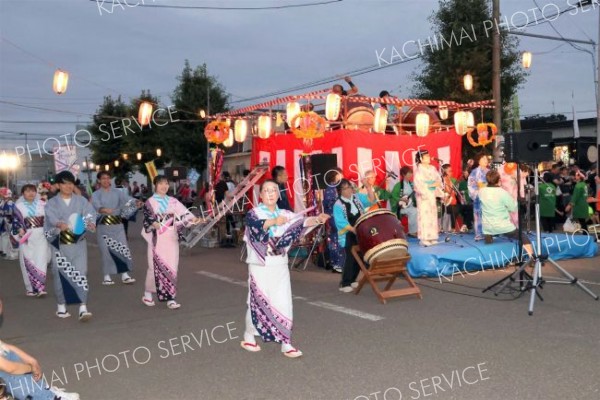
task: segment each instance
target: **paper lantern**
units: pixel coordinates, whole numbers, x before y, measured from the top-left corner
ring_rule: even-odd
[[[68,73],[59,69],[55,71],[53,82],[53,89],[55,93],[59,95],[65,92],[67,88],[69,75]]]
[[[440,119],[442,120],[446,120],[448,117],[448,108],[445,106],[440,106],[438,110]]]
[[[462,136],[469,132],[473,128],[474,124],[474,116],[472,112],[459,111],[454,114],[454,120],[455,130],[457,134]]]
[[[287,104],[286,111],[286,120],[289,126],[292,127],[291,122],[294,117],[299,114],[301,110],[300,105],[299,103],[295,102],[291,102]],[[299,123],[299,121],[297,121],[297,125],[294,127],[298,127]]]
[[[373,131],[377,133],[384,133],[387,125],[388,113],[387,109],[380,107],[375,112],[375,114],[373,122]]]
[[[529,69],[531,67],[532,59],[532,53],[528,51],[526,51],[522,53],[522,64],[525,69]]]
[[[330,93],[326,99],[326,111],[325,115],[327,120],[332,121],[337,121],[339,117],[341,108],[341,96],[334,93]]]
[[[114,166],[117,167],[119,167],[119,160],[115,160],[114,162]]]
[[[159,147],[156,151],[157,157],[161,157],[162,153],[162,151]]]
[[[417,115],[416,120],[416,132],[417,136],[423,137],[427,136],[427,135],[429,131],[429,125],[430,121],[429,119],[429,115],[423,112]]]
[[[473,79],[472,75],[468,74],[466,74],[465,76],[464,74],[463,81],[465,90],[470,91],[473,89]]]
[[[141,102],[141,103],[139,107],[138,116],[138,121],[140,125],[144,126],[149,124],[152,116],[153,106],[150,102],[145,101]]]
[[[201,119],[207,118],[206,117],[206,113],[204,109],[200,109],[198,115]]]
[[[234,133],[232,129],[229,129],[229,134],[228,138],[224,141],[222,142],[223,146],[228,147],[232,147],[234,143]]]
[[[142,153],[138,152],[136,155],[137,160],[140,161],[141,161],[142,157]]]
[[[105,166],[105,171],[109,171],[110,167],[107,163]]]
[[[122,156],[124,160],[128,160],[128,155],[127,153],[123,153]]]
[[[272,121],[271,116],[265,115],[258,117],[258,137],[262,139],[267,139],[270,137],[272,129]]]
[[[235,141],[239,143],[243,143],[245,141],[248,131],[248,122],[244,119],[239,119],[235,121],[234,130],[234,137]]]

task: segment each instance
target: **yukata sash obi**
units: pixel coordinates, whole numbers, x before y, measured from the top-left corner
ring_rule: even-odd
[[[24,218],[24,223],[25,229],[42,228],[44,225],[44,216],[36,216],[32,217],[28,217]]]
[[[103,225],[118,225],[123,223],[123,219],[119,216],[109,215],[104,214],[104,215],[99,216],[98,220],[98,224]]]

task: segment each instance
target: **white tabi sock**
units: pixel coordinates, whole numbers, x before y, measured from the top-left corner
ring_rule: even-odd
[[[153,297],[152,299],[152,293],[147,291],[144,294],[144,298],[150,301],[152,301]]]
[[[291,350],[294,350],[294,347],[290,344],[288,344],[282,343],[281,350],[281,352],[287,352]]]
[[[104,281],[110,281],[112,280],[110,275],[108,274],[106,275],[104,275]]]
[[[64,304],[59,304],[58,303],[57,308],[58,313],[65,313],[66,311],[66,305]]]
[[[123,273],[122,274],[121,276],[123,281],[124,280],[131,278],[127,272]]]
[[[255,344],[256,344],[255,338],[253,334],[245,332],[244,335],[244,341],[248,343]]]
[[[87,309],[86,305],[85,304],[81,304],[79,310],[80,315],[81,313],[88,312]]]

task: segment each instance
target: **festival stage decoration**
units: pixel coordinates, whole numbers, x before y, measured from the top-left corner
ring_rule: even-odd
[[[383,108],[384,107],[379,107],[375,112],[375,114],[373,122],[373,131],[376,133],[384,133],[387,125],[388,113],[387,109]]]
[[[462,136],[472,131],[474,124],[474,116],[472,112],[458,111],[454,115],[454,120],[455,130],[457,134]]]
[[[53,82],[53,90],[56,94],[60,95],[67,91],[69,74],[65,71],[63,71],[59,69],[58,68],[55,72]]]
[[[232,129],[229,129],[229,131],[228,138],[224,141],[223,142],[223,146],[228,148],[232,147],[235,141],[234,138],[234,133]]]
[[[223,155],[223,150],[217,147],[210,150],[211,155],[210,162],[211,181],[214,188],[219,181],[221,177],[221,172],[224,160]]]
[[[234,137],[235,141],[239,143],[243,143],[245,141],[248,131],[248,124],[247,120],[243,119],[239,119],[235,121],[234,130]]]
[[[149,102],[148,101],[144,101],[140,103],[140,104],[138,112],[138,121],[140,125],[144,126],[149,124],[152,114],[153,109],[153,105]]]
[[[216,120],[211,122],[207,125],[205,129],[204,134],[206,138],[209,143],[213,143],[218,145],[223,143],[224,141],[228,139],[229,135],[230,128],[228,123],[224,121],[220,120]]]
[[[297,125],[292,125],[292,121],[296,115],[298,115],[301,111],[300,104],[297,102],[291,102],[287,104],[286,109],[286,121],[290,127],[297,127]]]
[[[508,175],[512,175],[516,172],[517,164],[512,162],[510,162],[504,164],[504,172]]]
[[[429,128],[430,120],[429,115],[423,112],[422,112],[417,115],[416,120],[416,132],[417,136],[422,137],[426,137],[429,132]]]
[[[296,138],[303,139],[305,144],[310,144],[313,139],[322,138],[324,135],[327,124],[327,121],[314,112],[300,112],[291,119],[290,124],[292,131]]]
[[[494,142],[496,138],[497,132],[497,127],[492,123],[478,123],[477,126],[477,135],[478,133],[477,141],[474,140],[472,136],[473,130],[469,131],[467,135],[467,138],[470,144],[474,147],[482,147]]]
[[[432,156],[443,160],[451,165],[456,177],[460,176],[462,165],[462,138],[451,128],[447,131],[431,133],[425,137],[418,137],[414,135],[378,135],[365,131],[361,131],[341,129],[328,132],[322,137],[313,141],[311,154],[337,154],[337,167],[342,168],[344,177],[356,182],[360,181],[359,177],[370,169],[375,170],[378,181],[385,181],[386,171],[392,171],[398,176],[401,166],[414,166],[414,156],[419,148],[426,148]],[[251,165],[268,162],[270,169],[278,165],[284,166],[288,174],[290,201],[296,212],[303,210],[302,203],[304,197],[299,161],[303,154],[309,153],[302,139],[298,139],[293,135],[273,135],[269,140],[253,139]],[[389,189],[394,186],[391,182]]]
[[[440,119],[442,120],[446,120],[448,117],[448,107],[446,106],[440,106],[438,110]]]
[[[331,93],[327,95],[326,102],[326,119],[330,121],[334,121],[338,120],[340,114],[341,106],[341,96],[335,93]]]
[[[258,118],[258,137],[262,139],[267,139],[270,137],[272,130],[272,120],[270,115],[263,115]]]

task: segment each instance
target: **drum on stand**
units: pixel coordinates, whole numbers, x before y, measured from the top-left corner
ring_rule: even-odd
[[[408,255],[408,245],[403,227],[395,215],[390,211],[386,209],[378,209],[364,214],[358,219],[355,225],[358,243],[366,263],[370,263],[375,260],[385,260],[394,259]]]
[[[367,102],[352,101],[351,96],[346,103],[347,109],[347,113],[345,125],[346,129],[355,130],[368,130],[372,127],[374,119],[374,111],[371,103]]]

